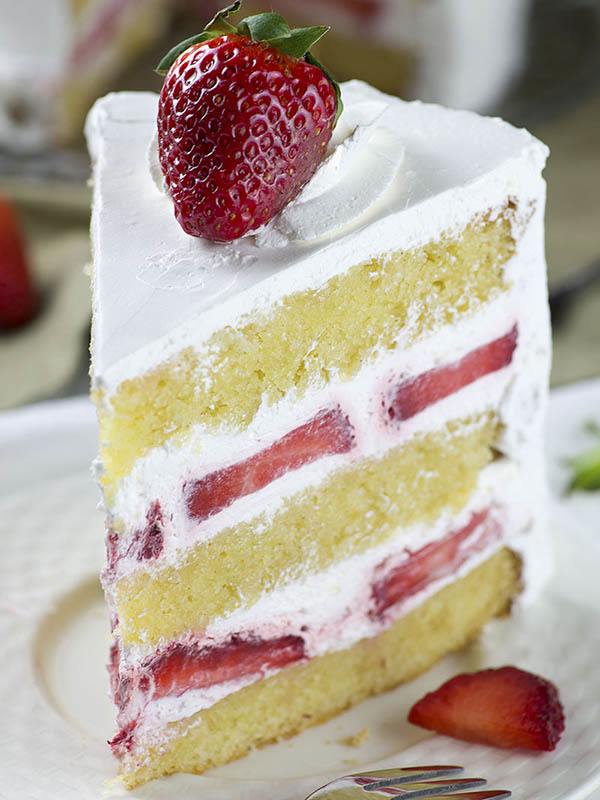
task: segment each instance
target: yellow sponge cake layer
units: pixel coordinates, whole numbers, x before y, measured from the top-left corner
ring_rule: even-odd
[[[520,561],[510,550],[503,549],[462,578],[442,589],[377,637],[363,640],[349,649],[314,658],[308,663],[285,669],[274,676],[244,688],[185,720],[168,725],[165,730],[166,740],[157,748],[129,753],[121,762],[122,778],[130,789],[162,775],[181,771],[199,773],[244,755],[251,749],[288,737],[325,720],[371,695],[389,689],[422,673],[446,653],[460,648],[472,639],[489,619],[507,610],[520,588]]]
[[[436,432],[420,434],[376,459],[366,459],[336,473],[322,484],[288,498],[272,518],[257,517],[223,530],[207,542],[190,547],[179,565],[165,567],[154,572],[137,571],[116,584],[116,612],[119,619],[119,634],[123,643],[154,645],[190,630],[202,630],[211,620],[256,602],[262,594],[325,568],[352,555],[363,552],[389,539],[401,527],[435,521],[443,510],[457,512],[463,508],[476,487],[479,473],[492,459],[499,426],[494,415],[485,414],[473,419],[451,422]]]
[[[399,334],[410,342],[443,324],[454,324],[464,314],[471,313],[507,288],[503,267],[515,251],[510,218],[513,211],[509,208],[493,219],[482,217],[471,223],[458,237],[445,237],[426,246],[362,263],[329,280],[324,286],[287,296],[268,314],[259,314],[213,333],[202,356],[191,348],[139,378],[124,381],[110,399],[98,396],[104,488],[110,493],[120,479],[129,473],[137,458],[198,423],[215,430],[223,425],[242,430],[251,422],[262,402],[273,404],[293,389],[300,398],[309,386],[327,385],[331,375],[350,378],[379,351],[395,349]]]

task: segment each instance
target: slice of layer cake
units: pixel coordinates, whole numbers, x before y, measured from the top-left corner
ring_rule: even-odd
[[[546,399],[550,348],[543,241],[545,147],[525,132],[493,119],[389,97],[357,81],[342,85],[344,107],[325,160],[307,186],[261,229],[224,245],[183,233],[163,184],[156,151],[157,95],[113,94],[95,104],[86,131],[95,166],[93,376],[101,439],[98,472],[107,511],[107,563],[103,578],[114,634],[110,668],[119,729],[112,742],[126,786],[178,771],[200,772],[324,720],[349,706],[421,673],[444,654],[464,645],[494,616],[507,610],[522,588],[533,591],[546,571],[541,423]],[[259,108],[253,165],[269,187],[268,172],[255,163],[272,145],[283,110],[271,101]],[[312,115],[317,100],[307,89],[295,113]],[[178,85],[168,78],[161,103]]]

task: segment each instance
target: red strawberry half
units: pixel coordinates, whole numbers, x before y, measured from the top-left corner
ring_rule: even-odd
[[[308,49],[329,30],[326,26],[291,29],[279,14],[265,13],[248,17],[233,27],[226,18],[241,7],[238,1],[215,16],[203,33],[176,46],[161,62],[156,70],[166,77],[159,99],[158,120],[159,159],[178,222],[187,234],[222,242],[236,239],[268,222],[296,195],[321,164],[341,107],[339,88],[310,54]]]
[[[539,751],[553,751],[560,739],[565,727],[563,709],[556,687],[548,681],[536,675],[511,666],[485,670],[476,673],[459,675],[448,681],[435,691],[426,695],[412,707],[408,718],[411,723],[443,734],[468,741],[492,745],[503,748],[522,748]]]
[[[23,238],[19,227],[17,218],[10,204],[0,197],[0,329],[12,329],[28,322],[34,315],[36,308],[36,298],[28,268]]]

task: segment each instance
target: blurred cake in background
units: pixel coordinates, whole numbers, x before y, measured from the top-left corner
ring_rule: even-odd
[[[279,0],[277,8],[298,25],[307,24],[317,15],[333,28],[317,46],[315,52],[339,79],[359,77],[380,89],[406,98],[438,103],[451,107],[486,112],[493,111],[504,98],[523,67],[527,31],[531,0],[393,0],[303,0]],[[220,0],[187,0],[189,4],[208,17],[220,5]],[[245,4],[246,11],[268,9],[270,3],[260,0]]]
[[[0,0],[0,147],[23,152],[39,150],[57,142],[67,141],[79,135],[85,114],[97,95],[107,88],[113,78],[145,47],[164,31],[168,3],[162,0],[34,0]]]

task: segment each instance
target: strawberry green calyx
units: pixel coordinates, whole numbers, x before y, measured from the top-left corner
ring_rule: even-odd
[[[290,57],[304,60],[322,70],[334,89],[336,97],[336,123],[343,109],[340,87],[328,71],[310,52],[311,47],[329,31],[329,26],[316,26],[292,29],[280,14],[273,12],[261,13],[244,18],[236,26],[230,23],[227,18],[241,10],[241,0],[237,0],[215,15],[202,32],[181,42],[170,50],[159,63],[155,70],[160,76],[165,76],[177,58],[190,47],[197,44],[210,41],[222,35],[237,35],[244,36],[256,42],[263,42]]]

